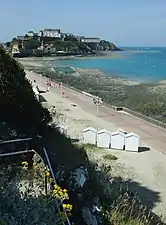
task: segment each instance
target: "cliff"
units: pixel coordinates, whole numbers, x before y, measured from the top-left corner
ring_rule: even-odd
[[[99,45],[100,45],[103,50],[106,51],[121,51],[121,49],[117,47],[114,43],[104,40],[101,40]]]

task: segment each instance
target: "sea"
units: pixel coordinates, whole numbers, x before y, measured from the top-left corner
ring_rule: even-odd
[[[129,80],[152,83],[158,82],[166,79],[166,47],[129,47],[120,47],[125,51],[117,52],[108,52],[106,57],[98,57],[74,59],[62,60],[58,60],[51,62],[51,66],[71,66],[77,68],[83,68],[98,69],[108,75],[113,76],[117,76],[122,77]],[[111,57],[111,54],[115,55],[117,57]]]

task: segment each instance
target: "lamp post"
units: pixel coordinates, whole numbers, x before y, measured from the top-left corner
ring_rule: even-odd
[[[61,97],[63,97],[63,90],[62,83],[61,81],[60,86]]]
[[[96,104],[96,113],[98,117],[99,114],[99,109],[100,99],[97,95],[97,98],[93,99],[94,104]]]

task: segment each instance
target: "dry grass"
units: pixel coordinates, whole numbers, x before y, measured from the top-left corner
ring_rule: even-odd
[[[118,159],[115,155],[109,154],[105,155],[102,157],[106,160],[117,160]]]

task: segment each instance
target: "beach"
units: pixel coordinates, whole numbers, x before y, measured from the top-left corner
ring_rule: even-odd
[[[88,152],[89,159],[101,165],[105,163],[112,166],[112,176],[121,177],[125,180],[131,180],[127,183],[131,184],[131,188],[137,192],[141,197],[151,208],[155,212],[160,215],[166,216],[166,196],[165,189],[166,183],[165,174],[166,168],[165,139],[166,131],[161,128],[157,127],[139,119],[133,117],[126,114],[116,112],[109,108],[109,109],[104,106],[100,106],[99,111],[99,116],[96,115],[96,108],[91,99],[67,88],[63,87],[64,95],[63,99],[60,94],[60,89],[58,84],[54,82],[49,92],[42,93],[42,95],[45,100],[42,104],[48,107],[54,106],[58,113],[61,113],[61,119],[59,122],[67,127],[67,134],[72,138],[77,138],[82,140],[82,130],[87,127],[91,126],[97,129],[105,128],[112,132],[120,128],[129,132],[137,132],[141,137],[141,145],[150,147],[150,151],[146,151],[138,154],[139,153],[124,152],[116,150],[104,150],[97,152]],[[46,83],[47,79],[42,76],[29,71],[26,76],[33,82],[35,80],[40,89],[44,90],[47,88]],[[110,153],[111,153],[117,156],[118,160],[114,162],[105,160],[103,157]],[[71,103],[75,103],[77,107],[73,107]],[[55,122],[58,118],[54,118]]]

